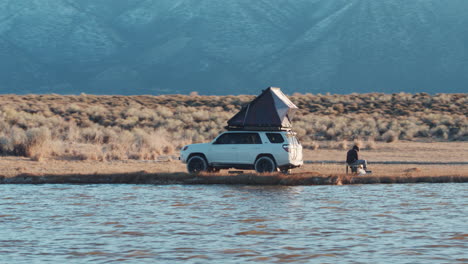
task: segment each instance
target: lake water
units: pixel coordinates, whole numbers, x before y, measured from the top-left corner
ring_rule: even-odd
[[[187,186],[175,185],[0,185],[0,263],[112,263],[116,262],[133,263],[366,263],[468,263],[468,184],[395,184],[390,185],[322,186],[303,186],[287,187],[200,185]]]

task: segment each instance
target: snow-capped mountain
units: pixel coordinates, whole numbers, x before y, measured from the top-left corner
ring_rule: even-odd
[[[186,93],[197,91],[201,94],[257,94],[259,90],[268,86],[278,86],[288,93],[297,92],[325,93],[380,92],[468,92],[468,1],[464,0],[251,0],[29,0],[1,0],[0,5],[0,93],[46,93],[143,94]]]

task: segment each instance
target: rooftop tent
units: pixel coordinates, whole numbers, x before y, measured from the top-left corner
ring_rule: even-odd
[[[235,115],[228,121],[228,125],[226,128],[231,130],[238,129],[280,129],[291,128],[291,120],[294,113],[298,108],[281,92],[280,88],[270,87],[265,90],[251,102],[245,106]]]

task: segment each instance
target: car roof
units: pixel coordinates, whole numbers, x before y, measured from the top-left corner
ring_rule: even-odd
[[[242,130],[243,131],[238,130],[240,131],[225,131],[221,133],[288,133],[292,131],[262,131],[248,130],[250,131]]]

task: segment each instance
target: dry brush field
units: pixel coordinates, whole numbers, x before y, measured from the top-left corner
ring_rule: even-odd
[[[83,94],[76,96],[50,95],[0,95],[0,154],[29,157],[35,160],[50,158],[69,160],[153,160],[162,155],[177,154],[179,148],[186,144],[211,140],[222,130],[228,120],[245,104],[251,101],[255,96],[242,95],[234,96],[164,95],[160,96],[100,96]],[[299,108],[293,120],[294,129],[305,148],[314,150],[321,149],[346,149],[355,141],[366,149],[376,149],[376,142],[421,141],[468,141],[468,96],[464,94],[383,94],[373,93],[371,94],[329,95],[295,94],[289,97]]]

